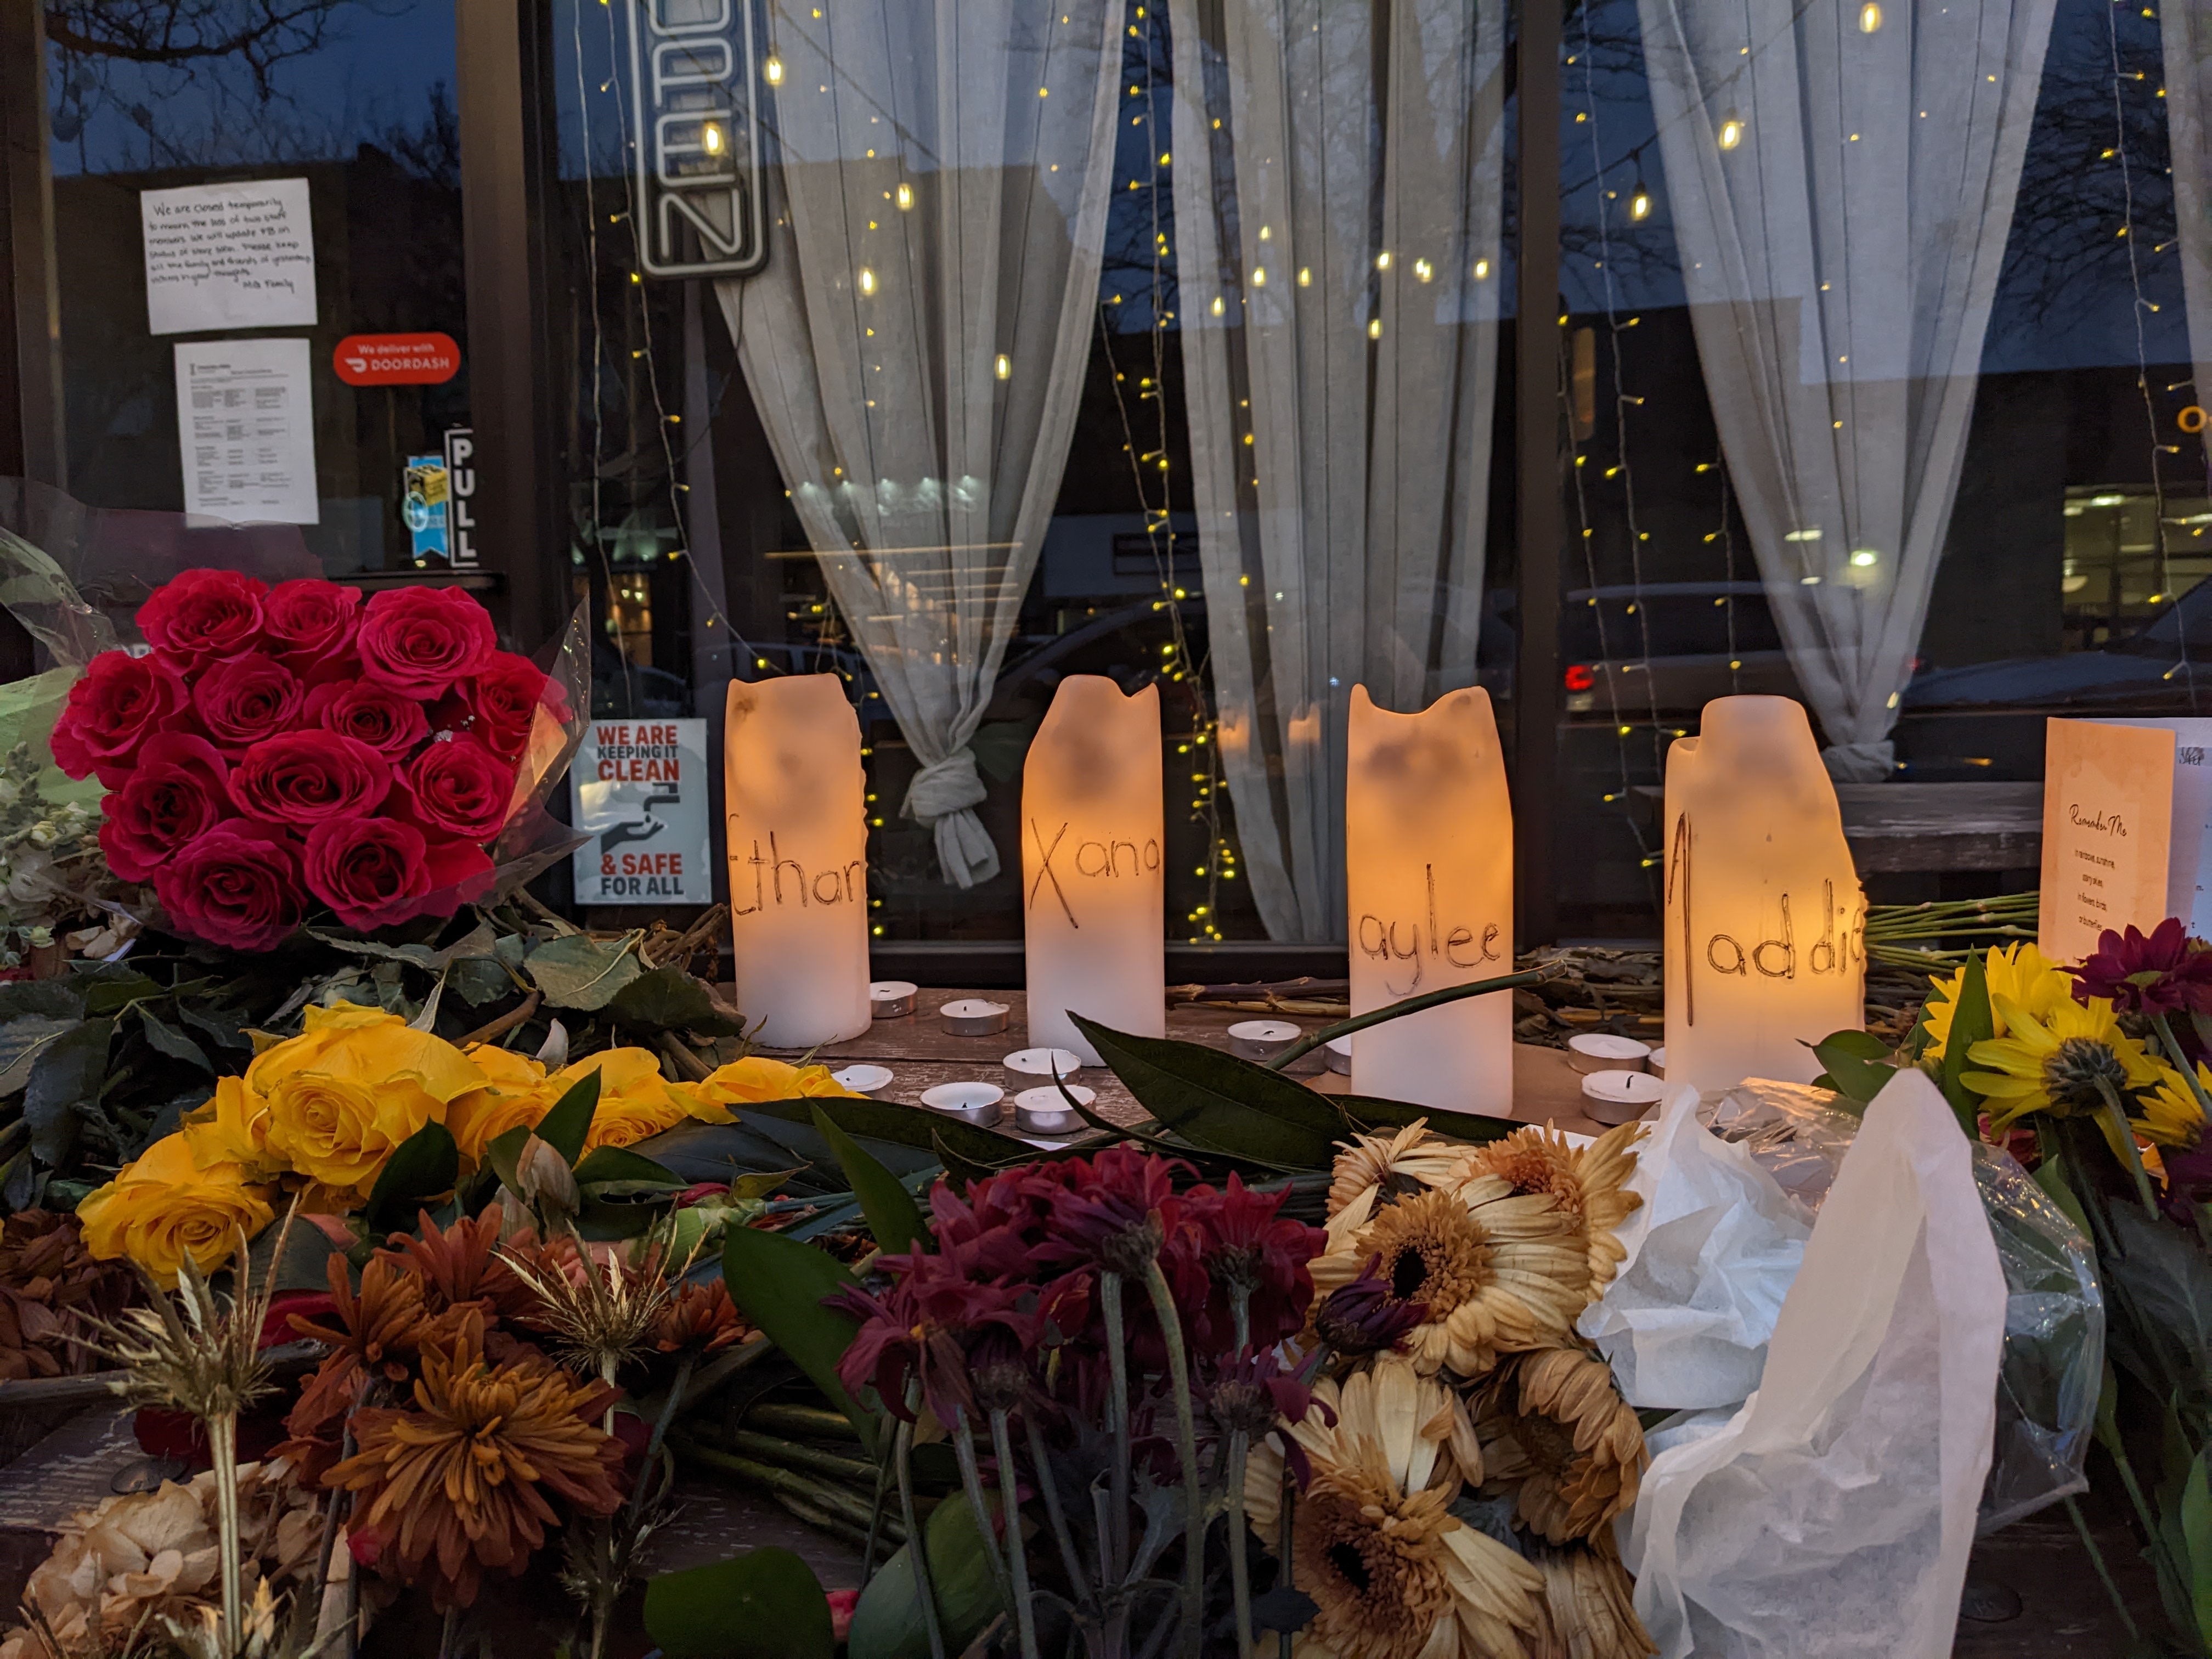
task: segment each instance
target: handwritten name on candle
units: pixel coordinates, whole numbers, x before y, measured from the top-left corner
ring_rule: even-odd
[[[1386,966],[1386,986],[1395,998],[1413,994],[1423,982],[1427,961],[1439,960],[1455,969],[1471,969],[1503,960],[1501,923],[1486,923],[1479,934],[1467,926],[1454,926],[1449,933],[1441,932],[1433,863],[1423,865],[1426,894],[1425,932],[1421,917],[1385,919],[1370,912],[1360,915],[1355,927],[1356,945],[1364,956]],[[1409,962],[1413,969],[1401,987],[1386,964]],[[1401,927],[1407,937],[1401,941]]]
[[[1054,866],[1073,823],[1064,818],[1048,837],[1037,819],[1032,817],[1029,826],[1041,863],[1030,889],[1025,908],[1034,909],[1048,881],[1072,928],[1082,927],[1066,887],[1060,881],[1064,872],[1074,881],[1113,880],[1158,874],[1163,855],[1158,839],[1086,839],[1077,842],[1063,866]],[[1082,897],[1085,890],[1079,884],[1074,896]]]
[[[1754,975],[1771,980],[1794,981],[1799,976],[1844,975],[1864,969],[1865,908],[1863,894],[1854,884],[1849,904],[1838,905],[1835,880],[1821,879],[1820,933],[1801,953],[1791,892],[1785,888],[1778,898],[1778,928],[1749,942],[1725,930],[1703,931],[1698,922],[1693,881],[1694,836],[1689,812],[1676,817],[1666,900],[1672,905],[1680,893],[1683,951],[1691,970],[1684,975],[1686,1023],[1695,1026],[1695,969],[1700,963],[1711,972],[1749,979]]]
[[[749,915],[769,907],[805,908],[811,905],[825,906],[860,902],[866,896],[865,861],[857,858],[839,867],[821,868],[810,874],[804,862],[781,854],[775,831],[768,831],[766,854],[757,836],[752,839],[750,856],[741,860],[735,854],[736,839],[733,833],[732,865],[747,864],[753,869],[753,903],[732,909],[735,916]],[[791,872],[787,887],[785,872]]]

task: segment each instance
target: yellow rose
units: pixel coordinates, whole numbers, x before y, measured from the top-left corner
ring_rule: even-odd
[[[218,1078],[213,1097],[184,1116],[181,1133],[198,1170],[226,1164],[240,1166],[250,1179],[265,1180],[284,1173],[283,1158],[270,1148],[268,1139],[270,1117],[268,1103],[237,1077]]]
[[[628,1146],[671,1127],[688,1115],[688,1102],[660,1075],[659,1058],[647,1049],[628,1047],[610,1049],[586,1057],[556,1073],[551,1079],[555,1099],[586,1075],[598,1072],[602,1091],[585,1146],[587,1152],[603,1146]]]
[[[463,1158],[465,1170],[471,1170],[481,1163],[490,1142],[507,1129],[520,1126],[534,1127],[558,1097],[562,1086],[552,1084],[544,1066],[534,1060],[486,1043],[467,1050],[467,1056],[488,1081],[455,1097],[448,1105],[446,1121]]]
[[[413,1075],[423,1089],[443,1103],[483,1081],[482,1073],[454,1045],[430,1033],[413,1030],[398,1015],[343,1003],[333,1007],[308,1007],[302,1035],[277,1043],[257,1055],[246,1069],[246,1082],[250,1088],[272,1100],[282,1079],[303,1073],[315,1073],[374,1081],[403,1073]]]
[[[716,1069],[707,1079],[690,1088],[690,1115],[714,1122],[727,1121],[729,1105],[818,1097],[860,1097],[837,1082],[826,1065],[799,1066],[763,1056],[749,1056]]]
[[[239,1165],[225,1164],[198,1168],[182,1133],[165,1137],[77,1206],[85,1245],[95,1257],[110,1260],[126,1256],[145,1267],[166,1289],[176,1285],[182,1261],[188,1255],[203,1272],[211,1272],[232,1257],[241,1230],[249,1241],[274,1218],[266,1189],[248,1182]]]

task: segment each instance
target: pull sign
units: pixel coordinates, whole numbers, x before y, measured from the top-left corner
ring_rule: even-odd
[[[633,143],[644,272],[657,278],[750,275],[766,262],[760,107],[763,92],[758,0],[627,0],[629,52],[626,65],[634,118]]]
[[[474,498],[477,491],[478,477],[475,461],[472,428],[458,427],[447,429],[444,444],[447,495],[447,556],[450,567],[456,570],[479,568],[480,558],[473,539],[478,524],[474,514]]]
[[[333,368],[342,381],[356,386],[418,385],[441,384],[453,379],[460,365],[459,348],[451,337],[441,332],[351,335],[342,340],[333,351]]]

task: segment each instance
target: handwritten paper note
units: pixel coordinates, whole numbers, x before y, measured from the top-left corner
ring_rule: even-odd
[[[263,522],[313,524],[319,522],[307,342],[296,337],[179,343],[174,348],[177,408],[186,514],[230,523]]]
[[[2056,961],[2078,962],[2094,951],[2100,933],[2132,924],[2148,932],[2167,914],[2176,743],[2172,730],[2054,718],[2048,722],[2040,886],[2040,950]]]
[[[141,207],[149,328],[155,336],[230,328],[312,325],[318,321],[307,179],[289,179],[141,191]]]

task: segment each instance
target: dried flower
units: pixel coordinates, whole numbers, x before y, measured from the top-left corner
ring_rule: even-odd
[[[137,1298],[140,1283],[132,1270],[120,1262],[100,1262],[86,1249],[76,1219],[66,1213],[33,1209],[18,1212],[0,1223],[0,1381],[80,1373],[91,1368],[94,1357],[82,1340],[91,1329],[86,1320],[112,1320]]]
[[[1442,1184],[1448,1179],[1463,1149],[1429,1131],[1425,1120],[1420,1120],[1389,1135],[1357,1135],[1336,1158],[1328,1202],[1328,1230],[1333,1247],[1368,1222],[1378,1205]]]
[[[1531,1659],[1648,1659],[1658,1650],[1632,1607],[1633,1582],[1622,1564],[1609,1528],[1587,1542],[1553,1546],[1534,1540],[1528,1548],[1528,1558],[1543,1574],[1542,1622],[1531,1648]]]
[[[1616,1236],[1619,1228],[1643,1201],[1625,1188],[1637,1164],[1633,1146],[1648,1131],[1645,1125],[1633,1122],[1612,1128],[1589,1146],[1577,1148],[1555,1130],[1529,1127],[1472,1151],[1454,1167],[1459,1182],[1492,1175],[1506,1182],[1516,1194],[1548,1194],[1562,1212],[1572,1218],[1587,1243],[1589,1267],[1588,1300],[1595,1300],[1612,1280],[1626,1252]]]
[[[643,1352],[650,1334],[675,1294],[663,1271],[665,1253],[661,1240],[650,1233],[641,1243],[635,1261],[624,1261],[614,1248],[588,1249],[579,1239],[558,1240],[527,1255],[517,1246],[501,1252],[508,1267],[537,1299],[536,1316],[553,1334],[558,1347],[581,1366],[611,1383],[622,1366]],[[674,1268],[679,1276],[686,1263]]]
[[[1649,1456],[1638,1415],[1620,1397],[1606,1362],[1579,1349],[1564,1347],[1517,1357],[1486,1392],[1475,1424],[1492,1491],[1516,1483],[1516,1513],[1521,1523],[1554,1544],[1593,1537],[1634,1503]]]

